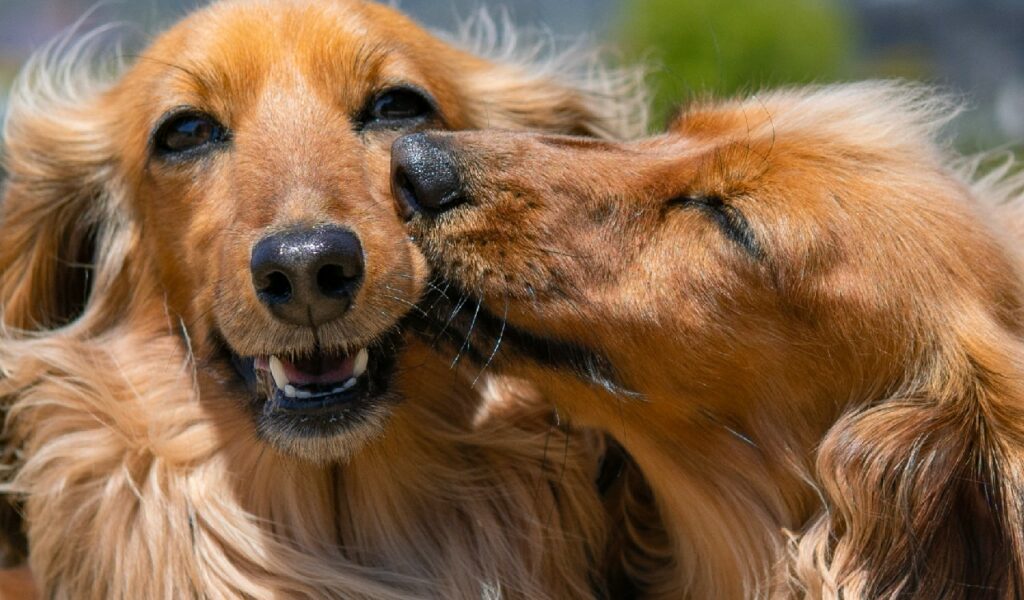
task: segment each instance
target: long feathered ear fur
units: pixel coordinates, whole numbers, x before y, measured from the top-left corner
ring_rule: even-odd
[[[802,542],[797,568],[812,597],[841,598],[1017,598],[1024,594],[1024,363],[1024,341],[985,317],[977,318],[945,345],[951,349],[932,363],[928,378],[915,382],[914,390],[845,416],[831,430],[819,449],[817,471],[830,509],[810,529]]]
[[[136,237],[127,223],[116,181],[101,104],[104,79],[91,69],[91,48],[102,30],[73,44],[64,39],[55,42],[26,66],[12,90],[3,133],[3,162],[7,177],[0,192],[0,330],[6,338],[58,335],[72,327],[81,333],[119,316],[132,286],[116,285]],[[5,496],[0,503],[0,565],[11,566],[24,561],[27,550],[19,509],[13,499]],[[9,468],[18,463],[17,449],[9,445],[6,429],[0,441],[0,463]],[[2,384],[12,365],[0,363],[0,400],[5,408],[12,401]],[[95,309],[86,311],[91,299]]]
[[[0,249],[0,322],[5,328],[38,331],[63,327],[82,315],[91,295],[110,303],[123,298],[110,279],[121,270],[129,249],[125,211],[114,175],[113,152],[109,145],[109,131],[101,105],[105,78],[95,74],[90,49],[102,30],[72,45],[60,40],[27,64],[12,90],[4,132],[3,152],[7,176],[0,203],[0,229],[4,232]],[[90,294],[102,286],[108,294]]]

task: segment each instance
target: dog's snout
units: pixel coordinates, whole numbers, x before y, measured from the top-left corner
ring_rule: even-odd
[[[466,198],[461,188],[461,180],[454,156],[448,143],[441,138],[422,132],[401,137],[392,145],[392,190],[406,220],[417,213],[436,214],[446,211],[464,202]]]
[[[277,318],[296,325],[315,326],[340,317],[349,309],[354,295],[362,280],[364,269],[364,255],[358,238],[351,232],[338,227],[315,227],[289,230],[270,235],[257,242],[253,248],[250,265],[253,283],[258,298]]]

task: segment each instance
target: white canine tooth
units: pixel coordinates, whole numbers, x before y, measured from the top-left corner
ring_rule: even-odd
[[[365,349],[360,350],[356,357],[354,362],[353,373],[353,377],[359,377],[366,372],[368,364],[368,350],[364,348]]]
[[[293,398],[297,397],[297,391],[295,387],[290,385],[286,385],[283,389],[285,396]]]
[[[307,399],[312,398],[313,394],[310,392],[302,390],[296,390],[296,394],[297,398],[302,399]]]
[[[290,382],[286,374],[286,371],[281,361],[276,356],[272,355],[269,359],[269,368],[276,385],[280,389],[285,389]]]
[[[346,391],[350,389],[356,385],[357,381],[356,377],[352,377],[345,382],[340,388],[342,391]]]

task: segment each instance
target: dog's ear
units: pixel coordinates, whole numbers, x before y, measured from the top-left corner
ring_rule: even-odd
[[[4,134],[4,166],[7,171],[0,204],[0,321],[4,326],[28,330],[52,329],[68,324],[82,314],[93,292],[111,273],[98,268],[99,262],[114,258],[106,250],[118,245],[121,259],[127,254],[123,237],[124,215],[114,177],[114,154],[110,144],[111,134],[104,115],[102,94],[74,82],[69,74],[74,68],[43,58],[29,65],[12,92]]]
[[[462,74],[463,97],[474,99],[467,107],[473,127],[480,128],[541,130],[556,133],[618,139],[634,138],[646,132],[648,111],[642,72],[635,69],[615,69],[601,66],[594,56],[565,54],[556,60],[545,61],[494,62],[473,60]]]
[[[921,393],[883,401],[844,417],[832,429],[820,447],[817,467],[828,510],[809,530],[800,545],[799,578],[821,586],[825,597],[872,598],[1009,598],[1024,595],[1024,364],[1024,345],[1010,333],[995,326],[975,326],[969,340],[958,340],[955,351],[933,365],[934,376],[921,387]]]

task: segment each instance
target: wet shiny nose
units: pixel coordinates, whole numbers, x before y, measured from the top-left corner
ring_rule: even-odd
[[[253,284],[258,298],[279,319],[299,326],[315,326],[340,317],[347,311],[362,280],[364,271],[364,257],[359,239],[350,231],[334,226],[317,227],[287,230],[270,235],[257,242],[253,247],[250,266]]]
[[[392,145],[392,191],[406,220],[418,213],[435,215],[455,207],[464,202],[458,168],[452,152],[444,139],[424,133],[417,133],[398,138]]]

